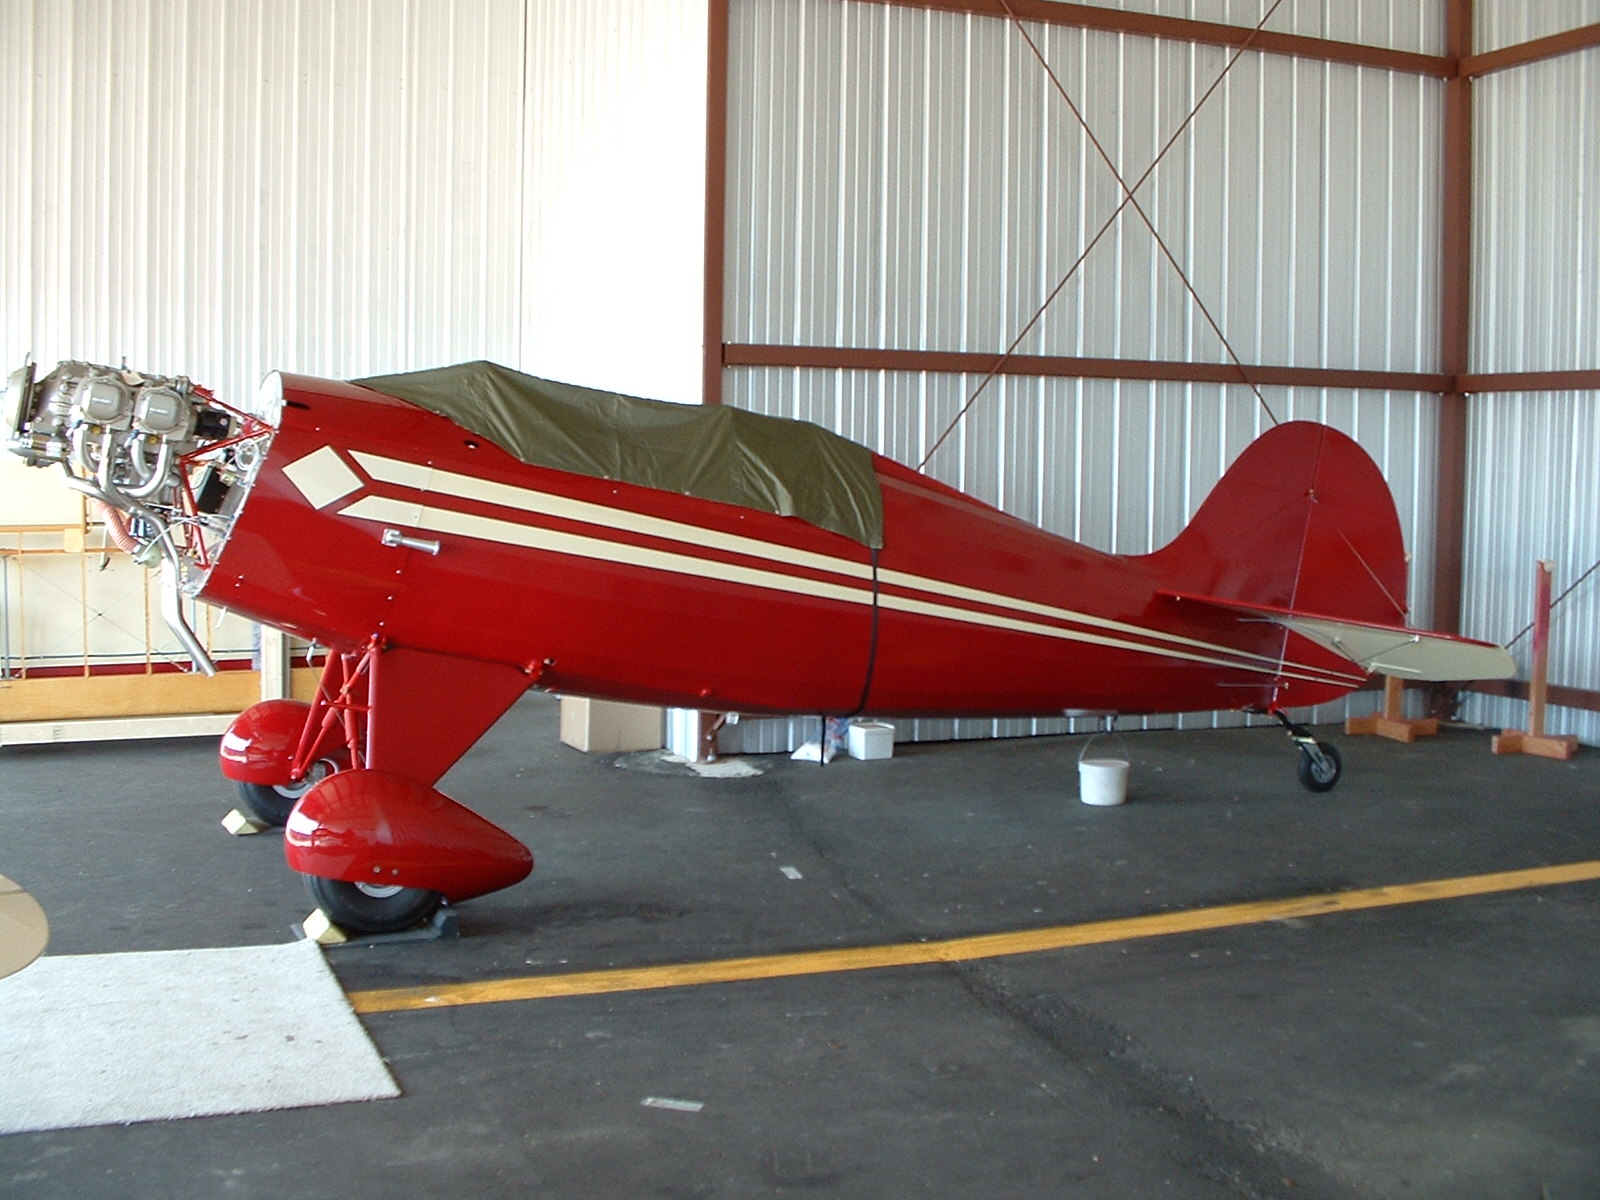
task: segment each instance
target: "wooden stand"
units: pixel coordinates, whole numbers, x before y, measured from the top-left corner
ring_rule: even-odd
[[[1504,731],[1493,738],[1492,749],[1495,754],[1520,753],[1561,760],[1572,759],[1577,747],[1577,738],[1572,735],[1548,735],[1543,731],[1548,689],[1548,650],[1553,562],[1541,561],[1536,564],[1535,597],[1535,615],[1533,631],[1533,656],[1529,692],[1529,725],[1527,731]]]
[[[1345,728],[1348,735],[1374,735],[1409,744],[1420,736],[1432,736],[1438,732],[1438,721],[1434,718],[1407,719],[1403,715],[1403,701],[1404,683],[1400,677],[1390,676],[1385,679],[1384,704],[1381,713],[1347,719]]]

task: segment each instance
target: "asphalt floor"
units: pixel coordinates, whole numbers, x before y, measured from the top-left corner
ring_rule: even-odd
[[[1077,801],[1078,737],[898,746],[892,760],[816,765],[768,755],[744,760],[760,774],[710,779],[655,755],[586,755],[558,743],[555,702],[528,696],[440,784],[532,847],[538,866],[528,882],[454,909],[459,938],[335,947],[326,956],[404,1092],[400,1099],[0,1137],[0,1195],[8,1197],[485,1197],[1010,1197],[1583,1200],[1600,1192],[1600,752],[1563,762],[1491,755],[1487,732],[1453,729],[1410,746],[1320,730],[1343,751],[1344,780],[1322,797],[1299,788],[1292,746],[1276,729],[1126,735],[1133,764],[1127,805],[1099,809]],[[263,944],[289,941],[311,902],[282,859],[280,834],[231,839],[218,822],[234,803],[209,743],[192,740],[0,749],[0,871],[28,887],[50,915],[53,955]]]

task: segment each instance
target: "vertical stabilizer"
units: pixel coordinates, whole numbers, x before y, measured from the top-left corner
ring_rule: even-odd
[[[1384,625],[1402,624],[1406,614],[1407,566],[1399,523],[1390,490],[1376,464],[1351,438],[1325,425],[1294,421],[1269,429],[1246,449],[1223,476],[1182,533],[1150,559],[1173,589],[1240,603]]]

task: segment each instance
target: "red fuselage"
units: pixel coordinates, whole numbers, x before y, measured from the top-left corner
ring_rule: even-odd
[[[1073,710],[1131,712],[1283,707],[1323,702],[1362,683],[1352,666],[1281,629],[1171,599],[1173,556],[1116,557],[1041,531],[880,456],[873,461],[884,499],[883,547],[879,552],[791,517],[527,464],[441,416],[353,384],[283,375],[283,409],[266,461],[200,596],[208,601],[342,650],[379,642],[521,668],[533,686],[570,694],[719,711],[899,715],[1038,715]]]

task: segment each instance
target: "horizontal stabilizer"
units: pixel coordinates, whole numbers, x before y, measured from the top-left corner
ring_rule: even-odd
[[[1349,620],[1278,607],[1200,595],[1166,592],[1167,597],[1180,601],[1203,604],[1280,624],[1371,672],[1426,681],[1449,681],[1510,678],[1515,672],[1515,662],[1508,650],[1494,644],[1444,633],[1418,630],[1402,626]]]

